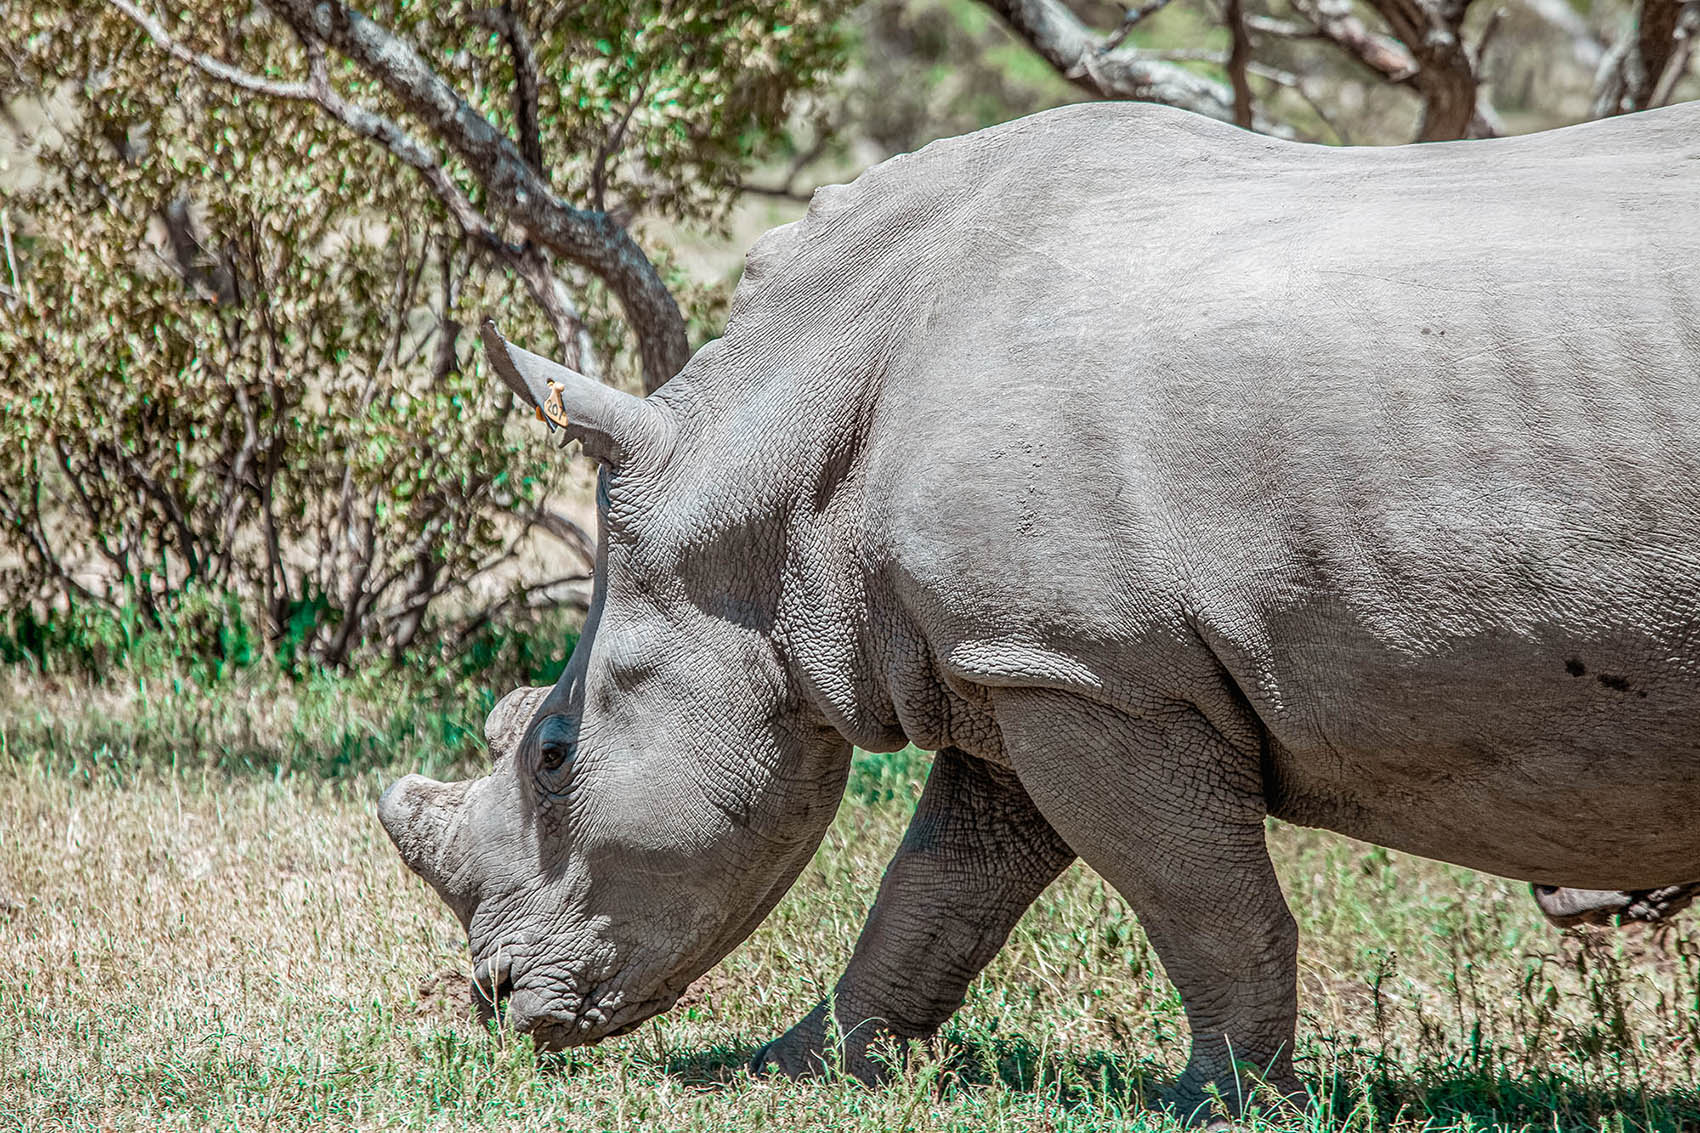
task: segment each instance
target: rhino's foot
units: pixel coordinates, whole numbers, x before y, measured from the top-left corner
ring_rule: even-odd
[[[873,1018],[844,1028],[829,1024],[827,1002],[820,1003],[809,1015],[754,1054],[749,1068],[754,1075],[777,1073],[793,1079],[846,1075],[870,1086],[884,1084],[903,1063],[904,1043]]]
[[[1620,915],[1622,922],[1634,921],[1649,923],[1658,923],[1668,920],[1689,907],[1700,894],[1700,883],[1688,883],[1683,885],[1669,886],[1647,891],[1637,891],[1630,894],[1633,899]]]
[[[1288,1063],[1276,1068],[1266,1075],[1260,1075],[1256,1068],[1242,1062],[1234,1071],[1213,1077],[1194,1057],[1181,1077],[1164,1095],[1164,1102],[1182,1122],[1214,1130],[1241,1129],[1243,1118],[1254,1113],[1261,1119],[1258,1124],[1303,1116],[1310,1105],[1310,1097]]]
[[[1615,891],[1576,889],[1535,884],[1531,888],[1536,902],[1549,921],[1562,929],[1586,925],[1612,927],[1630,923],[1664,923],[1686,909],[1700,894],[1700,882],[1639,891]]]

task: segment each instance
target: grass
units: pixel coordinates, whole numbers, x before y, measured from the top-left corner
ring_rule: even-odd
[[[327,680],[290,685],[256,672],[207,693],[189,681],[120,679],[95,687],[18,676],[0,692],[0,1129],[49,1129],[1088,1130],[1172,1128],[1172,1121],[1141,1106],[1184,1061],[1186,1028],[1179,1004],[1121,899],[1086,868],[1073,869],[1038,901],[934,1050],[920,1049],[890,1088],[750,1079],[741,1069],[750,1052],[809,1008],[840,970],[927,768],[924,754],[859,757],[843,809],[813,864],[764,926],[664,1017],[626,1038],[554,1058],[483,1031],[465,1015],[465,940],[438,899],[403,870],[372,814],[377,791],[399,769],[471,772],[478,759],[466,709],[384,685]],[[1300,1066],[1319,1101],[1306,1126],[1349,1129],[1700,1129],[1700,934],[1686,921],[1663,933],[1559,934],[1544,925],[1521,886],[1311,831],[1273,825],[1275,856],[1302,932]]]

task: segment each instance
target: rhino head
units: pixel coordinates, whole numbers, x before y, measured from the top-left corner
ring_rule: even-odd
[[[784,534],[771,524],[734,522],[724,470],[694,456],[695,432],[688,414],[661,394],[638,400],[505,343],[486,325],[486,349],[509,385],[540,407],[556,396],[550,415],[601,461],[596,581],[582,638],[553,688],[517,690],[497,705],[486,725],[494,764],[484,778],[448,784],[409,774],[390,787],[379,803],[379,818],[404,859],[452,907],[468,933],[478,1002],[486,1016],[505,998],[508,1024],[550,1050],[624,1033],[672,1005],[689,983],[741,942],[789,887],[818,844],[842,794],[850,748],[794,683],[773,630],[778,587],[764,580],[777,566],[772,543]]]

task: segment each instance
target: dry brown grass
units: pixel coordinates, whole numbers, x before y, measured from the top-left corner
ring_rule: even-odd
[[[207,768],[231,736],[246,736],[251,767],[271,744],[284,766],[317,767],[351,735],[388,734],[385,703],[309,691],[291,699],[156,688],[151,697],[14,687],[0,716],[0,1127],[24,1129],[382,1128],[741,1129],[1092,1129],[1168,1127],[1138,1100],[1184,1059],[1185,1022],[1133,918],[1096,876],[1077,867],[1041,898],[934,1052],[921,1051],[890,1089],[749,1079],[740,1068],[750,1049],[808,1008],[841,967],[925,768],[924,756],[862,757],[837,824],[797,888],[753,938],[698,985],[679,1008],[628,1038],[552,1060],[486,1034],[465,1017],[464,943],[456,923],[427,889],[403,871],[372,814],[385,771],[344,769],[338,777]],[[1496,1124],[1543,1129],[1700,1127],[1700,940],[1691,921],[1661,935],[1560,936],[1543,925],[1521,886],[1279,825],[1273,843],[1303,935],[1301,1065],[1321,1100],[1306,1126],[1461,1129]],[[147,738],[186,716],[197,702],[199,724]],[[160,755],[181,748],[176,771]]]

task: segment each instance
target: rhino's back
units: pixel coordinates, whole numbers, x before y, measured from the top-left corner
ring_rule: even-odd
[[[885,230],[886,285],[911,292],[882,322],[901,343],[886,353],[870,478],[878,538],[943,655],[967,670],[1051,666],[1036,678],[1107,689],[1154,683],[1179,694],[1225,670],[1270,739],[1276,804],[1294,817],[1469,865],[1569,884],[1642,886],[1683,879],[1700,866],[1700,731],[1700,122],[1700,105],[1513,141],[1390,151],[1341,151],[1284,145],[1152,111],[1077,110],[935,163],[927,224]],[[1635,851],[1613,861],[1610,840],[1633,815]]]

